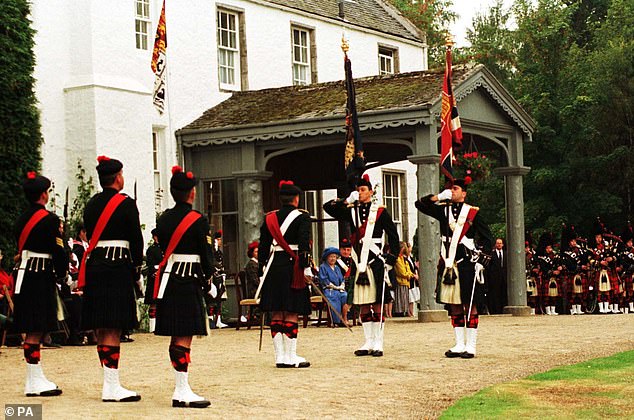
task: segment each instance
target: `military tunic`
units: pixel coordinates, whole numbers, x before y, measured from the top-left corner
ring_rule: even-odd
[[[306,315],[311,312],[309,288],[295,289],[291,288],[294,269],[294,260],[283,250],[275,250],[271,253],[273,238],[265,221],[261,226],[258,253],[260,275],[262,275],[269,259],[273,259],[263,282],[261,293],[260,308],[264,311],[276,312],[281,311]],[[289,226],[283,236],[289,245],[296,245],[301,267],[305,268],[311,266],[309,261],[311,224],[309,214],[304,210],[299,210],[302,212]],[[276,213],[280,226],[295,207],[290,205],[283,205]]]
[[[200,262],[177,262],[173,265],[163,297],[157,300],[156,325],[155,334],[163,336],[182,336],[207,335],[205,307],[203,297],[203,289],[207,281],[213,274],[213,258],[209,234],[209,226],[206,218],[201,217],[191,225],[181,238],[172,255],[185,255],[196,256],[200,257]],[[156,233],[163,253],[165,253],[170,240],[179,223],[192,209],[192,205],[185,203],[177,203],[174,207],[165,211],[157,221]]]
[[[474,293],[473,300],[473,306],[478,307],[484,303],[484,288],[482,284],[477,283],[474,290],[473,285],[475,273],[475,262],[472,261],[469,249],[464,244],[459,243],[457,247],[455,258],[457,265],[460,290],[460,299],[463,305],[469,305],[471,299],[472,289]],[[416,201],[415,206],[421,212],[439,221],[441,234],[444,238],[443,245],[448,248],[453,233],[447,212],[447,206],[441,206],[431,201],[432,195],[430,194]],[[478,212],[475,216],[468,231],[466,232],[465,237],[473,240],[478,239],[482,248],[488,250],[492,249],[492,245],[493,239],[489,228]],[[449,209],[452,213],[454,220],[457,220],[462,209],[463,203],[452,203]],[[441,260],[442,269],[439,267],[439,275],[444,269],[444,265]],[[440,294],[437,290],[438,295],[437,300]]]
[[[137,268],[141,266],[143,257],[143,241],[136,202],[127,196],[113,213],[99,240],[104,241],[128,241],[128,247],[105,247],[97,246],[91,253],[86,262],[86,282],[83,295],[82,326],[84,330],[103,328],[129,330],[138,326],[134,286],[139,274]],[[96,194],[87,203],[84,213],[84,224],[89,240],[91,240],[97,221],[110,199],[119,192],[112,188],[105,188],[102,192]]]
[[[58,329],[57,313],[58,307],[56,279],[65,279],[68,266],[68,259],[59,230],[60,220],[55,214],[50,212],[35,225],[25,243],[23,249],[40,254],[49,254],[53,258],[30,258],[26,267],[20,293],[15,295],[14,300],[15,305],[13,330],[18,333],[47,332]],[[32,204],[18,219],[15,226],[15,236],[17,242],[23,229],[35,212],[45,207],[39,204]]]
[[[358,265],[354,283],[353,302],[358,305],[378,303],[389,303],[392,299],[387,286],[383,288],[385,268],[383,261],[370,249],[367,261],[375,284],[369,284],[367,274],[359,272]],[[352,243],[354,252],[360,259],[362,248],[362,239],[359,230],[369,218],[371,203],[360,203],[354,206],[350,206],[344,200],[336,199],[325,203],[323,207],[328,214],[341,222],[347,222],[353,230]],[[383,207],[377,216],[372,235],[372,239],[377,245],[382,244],[383,235],[386,234],[390,252],[384,257],[387,264],[394,266],[396,262],[396,257],[393,253],[398,253],[399,247],[399,239],[396,227],[388,211]]]

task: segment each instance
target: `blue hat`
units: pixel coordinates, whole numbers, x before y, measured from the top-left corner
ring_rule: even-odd
[[[322,256],[322,260],[324,260],[331,254],[341,255],[340,254],[340,252],[338,248],[334,247],[328,247],[323,251]]]

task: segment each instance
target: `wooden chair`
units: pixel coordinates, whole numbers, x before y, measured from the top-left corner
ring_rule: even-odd
[[[311,306],[317,313],[317,318],[313,321],[317,322],[314,325],[318,327],[323,324],[328,326],[332,326],[332,321],[330,311],[327,305],[323,298],[319,295],[314,295],[310,297]],[[308,324],[312,319],[312,311],[310,315],[303,316],[303,327],[306,328]]]
[[[258,307],[258,301],[255,299],[242,297],[246,295],[246,272],[243,270],[236,274],[235,279],[235,291],[238,308],[238,315],[236,325],[236,330],[239,330],[241,326],[246,326],[248,330],[254,325],[260,325],[254,314],[254,309]],[[242,322],[243,308],[248,308],[246,316],[247,316],[247,322]]]

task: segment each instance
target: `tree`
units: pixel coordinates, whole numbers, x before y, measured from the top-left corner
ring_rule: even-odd
[[[444,66],[445,58],[445,39],[448,32],[449,25],[456,20],[457,14],[450,10],[453,5],[452,0],[390,0],[393,5],[402,12],[404,16],[408,19],[419,29],[425,34],[429,55],[428,53],[429,67],[431,68]],[[454,59],[455,63],[460,60]]]
[[[40,169],[41,156],[40,148],[42,141],[34,88],[33,72],[35,64],[33,49],[34,44],[33,37],[34,33],[29,20],[30,9],[28,0],[2,0],[0,4],[0,75],[0,140],[0,158],[2,162],[0,178],[0,229],[4,234],[0,236],[0,248],[8,255],[13,255],[16,249],[13,224],[26,204],[21,187],[27,171]]]

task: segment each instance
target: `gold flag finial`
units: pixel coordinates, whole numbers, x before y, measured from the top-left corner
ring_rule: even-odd
[[[451,48],[454,44],[453,35],[449,32],[447,32],[445,36],[445,44],[446,46]]]
[[[348,52],[349,48],[349,44],[345,37],[345,34],[342,34],[341,44],[341,48],[345,55]]]

